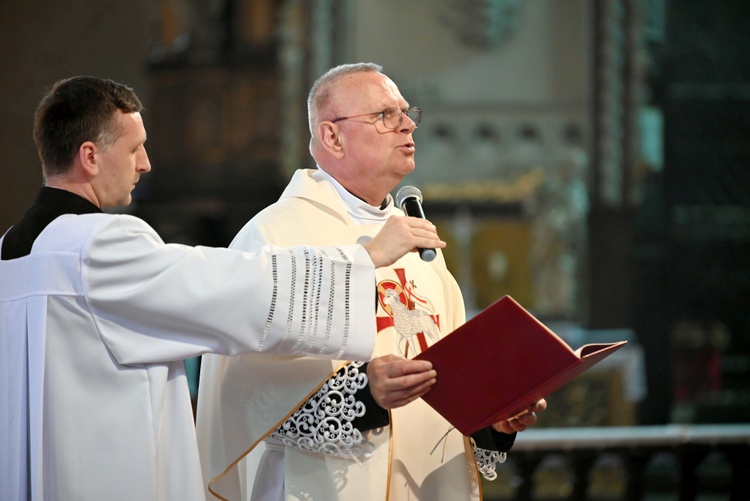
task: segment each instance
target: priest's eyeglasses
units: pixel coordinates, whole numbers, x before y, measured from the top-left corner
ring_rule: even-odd
[[[402,125],[404,114],[415,123],[415,128],[419,126],[421,122],[422,110],[416,107],[405,109],[391,108],[378,112],[373,112],[343,117],[339,117],[331,120],[332,123],[353,118],[378,114],[382,120],[385,128],[394,130],[398,128]]]

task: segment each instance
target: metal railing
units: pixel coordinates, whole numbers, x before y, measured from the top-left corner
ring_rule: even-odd
[[[622,500],[626,501],[711,500],[750,501],[750,424],[729,424],[725,425],[679,425],[579,428],[537,428],[520,433],[506,463],[499,465],[497,481],[483,483],[484,501],[515,500],[580,500],[597,501]]]

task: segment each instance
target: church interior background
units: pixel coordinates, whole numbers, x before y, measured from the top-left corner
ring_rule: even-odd
[[[417,170],[403,181],[423,190],[425,211],[449,243],[445,256],[463,291],[469,312],[476,312],[508,293],[575,347],[587,342],[628,339],[628,350],[552,396],[540,426],[598,426],[677,423],[750,423],[750,86],[750,4],[743,0],[463,0],[157,0],[80,2],[5,0],[0,7],[0,53],[3,63],[0,147],[5,159],[0,174],[0,222],[4,230],[20,216],[42,181],[31,134],[33,113],[40,96],[58,78],[89,73],[130,84],[143,99],[153,170],[140,184],[130,211],[147,220],[167,241],[224,246],[254,213],[276,200],[294,169],[313,166],[307,150],[306,95],[312,81],[329,67],[343,62],[372,61],[381,64],[409,102],[425,110],[417,133]]]

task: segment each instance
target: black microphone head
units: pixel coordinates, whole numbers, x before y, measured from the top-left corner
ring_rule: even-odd
[[[411,198],[416,198],[421,204],[423,200],[421,191],[417,188],[413,186],[408,185],[402,187],[397,193],[395,199],[396,204],[399,208],[403,210],[403,204],[406,199]]]

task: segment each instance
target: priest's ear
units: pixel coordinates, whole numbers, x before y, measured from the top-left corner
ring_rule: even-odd
[[[323,121],[318,126],[318,141],[321,147],[336,158],[340,158],[343,156],[344,148],[344,136],[338,125],[329,121]]]
[[[100,168],[99,163],[100,159],[99,155],[100,149],[93,141],[87,141],[82,143],[78,150],[76,157],[76,161],[80,164],[83,169],[88,175],[90,177],[95,177],[99,172]]]

